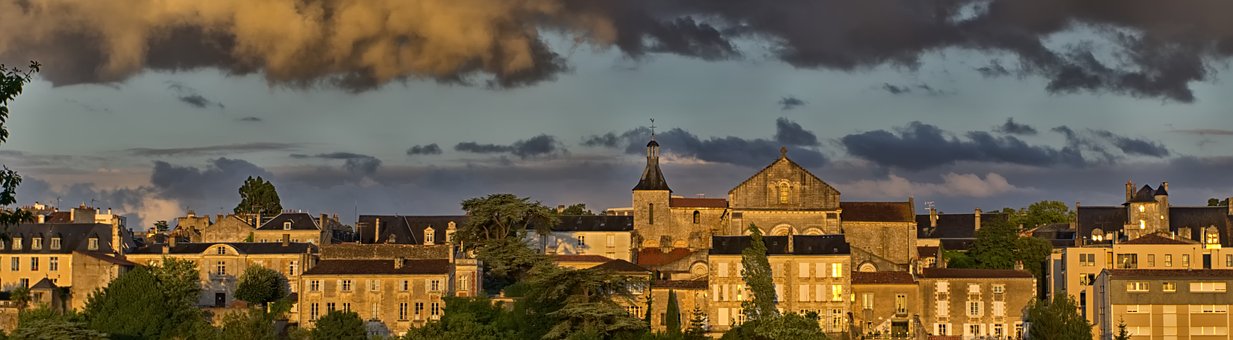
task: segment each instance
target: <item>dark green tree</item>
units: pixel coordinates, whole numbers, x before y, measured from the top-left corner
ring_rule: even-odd
[[[449,340],[453,339],[486,340],[515,339],[515,326],[510,321],[511,317],[502,304],[493,302],[486,298],[473,298],[445,297],[445,306],[444,313],[439,321],[432,321],[424,326],[411,329],[403,338],[407,340]]]
[[[545,257],[526,246],[523,241],[529,229],[542,234],[547,233],[551,226],[559,223],[555,212],[539,203],[510,194],[495,194],[484,197],[468,199],[462,203],[462,209],[468,214],[468,220],[454,235],[464,248],[475,250],[477,256],[486,266],[485,286],[491,289],[498,290],[521,279],[534,267],[548,261]]]
[[[260,213],[264,215],[274,215],[282,212],[282,208],[280,199],[275,187],[271,182],[266,181],[260,176],[254,178],[250,176],[245,181],[239,189],[241,200],[233,211],[238,214],[243,213],[250,213],[248,214]]]
[[[1207,202],[1207,206],[1228,206],[1229,204],[1229,199],[1227,198],[1222,200],[1220,199],[1214,198],[1210,198]]]
[[[706,314],[699,306],[695,305],[691,313],[691,316],[689,320],[689,325],[686,334],[690,338],[696,339],[704,337],[707,331],[708,318]]]
[[[511,315],[515,316],[513,323],[519,330],[517,338],[528,339],[600,338],[608,339],[639,334],[646,331],[647,326],[643,321],[631,316],[622,304],[635,303],[633,289],[646,286],[646,280],[611,273],[607,271],[592,269],[573,270],[550,265],[544,265],[536,268],[526,281],[527,287],[525,297],[516,301]]]
[[[826,340],[826,336],[819,326],[817,320],[795,313],[790,312],[784,314],[753,321],[748,321],[735,327],[723,335],[721,339],[732,340]]]
[[[312,340],[366,340],[367,336],[363,320],[354,312],[345,312],[344,311],[330,311],[317,321],[311,334]]]
[[[89,329],[81,320],[81,316],[71,312],[64,313],[45,307],[40,307],[19,312],[18,327],[9,335],[8,339],[107,339],[106,334]]]
[[[643,316],[643,320],[648,327],[653,327],[652,319],[653,321],[653,294],[648,293],[645,298],[645,305],[646,305]]]
[[[976,233],[976,239],[968,255],[972,257],[980,268],[1001,269],[1010,269],[1014,267],[1015,261],[1015,247],[1019,237],[1017,227],[1012,226],[1008,221],[994,220],[989,223],[983,223],[980,229]]]
[[[945,261],[948,268],[978,268],[976,261],[967,253],[963,251],[942,249],[943,253],[943,260]]]
[[[1002,210],[1012,212],[1009,219],[1012,225],[1017,228],[1021,225],[1025,229],[1030,229],[1056,223],[1066,223],[1072,220],[1076,214],[1065,202],[1057,201],[1045,200],[1036,202],[1031,204],[1028,207],[1017,210],[1007,209]]]
[[[159,220],[154,223],[154,226],[157,232],[165,232],[169,230],[169,226],[167,221],[165,220]]]
[[[563,216],[592,216],[596,215],[594,212],[587,208],[586,204],[582,203],[578,203],[576,204],[570,205],[563,209],[559,214]]]
[[[0,63],[0,143],[7,141],[9,133],[5,125],[10,113],[9,103],[23,92],[24,86],[32,80],[32,75],[40,70],[41,64],[31,61],[27,69],[23,71],[17,68],[10,68]],[[16,191],[22,180],[21,176],[4,165],[0,171],[0,206],[6,207],[17,203]],[[32,220],[34,215],[29,211],[18,208],[11,209],[0,209],[0,227],[4,228],[0,232],[0,236],[7,236],[9,227],[18,224]]]
[[[776,299],[771,269],[767,255],[767,249],[762,237],[762,233],[759,228],[752,224],[748,227],[750,243],[742,252],[742,266],[741,275],[751,294],[750,299],[742,302],[742,312],[747,320],[757,320],[762,317],[772,317],[778,315],[778,311],[775,305]]]
[[[10,291],[10,300],[17,304],[18,309],[21,310],[25,309],[28,305],[31,299],[30,292],[28,287],[20,285]]]
[[[91,294],[82,313],[89,328],[109,334],[113,339],[138,339],[184,337],[205,322],[201,311],[195,306],[200,289],[198,281],[198,272],[193,262],[186,260],[165,259],[162,264],[154,267],[137,267],[119,276],[106,287]]]
[[[1031,325],[1029,329],[1029,338],[1034,339],[1092,339],[1091,326],[1086,319],[1079,315],[1074,301],[1068,294],[1055,294],[1053,300],[1036,300],[1029,308],[1027,318]]]
[[[242,339],[265,340],[274,340],[278,339],[278,332],[275,326],[274,314],[266,313],[261,307],[251,307],[244,310],[230,312],[224,315],[222,325],[217,331],[218,339]]]
[[[681,313],[675,292],[669,289],[668,300],[665,313],[665,323],[668,334],[676,335],[681,334],[682,327],[681,324]]]
[[[1113,339],[1116,340],[1130,340],[1131,337],[1126,328],[1127,327],[1124,321],[1119,319],[1118,330]]]
[[[260,266],[249,266],[241,276],[235,291],[235,297],[241,300],[254,304],[258,304],[264,306],[269,303],[285,298],[289,292],[287,280],[280,272]]]

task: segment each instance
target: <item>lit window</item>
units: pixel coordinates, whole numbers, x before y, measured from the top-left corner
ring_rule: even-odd
[[[836,278],[840,278],[844,277],[843,268],[843,264],[841,263],[832,263],[831,266],[832,271],[831,276]]]
[[[833,285],[831,286],[832,290],[832,301],[842,301],[843,299],[843,286],[841,285]]]
[[[1174,292],[1176,291],[1176,287],[1175,283],[1171,282],[1165,282],[1163,283],[1162,284],[1162,291],[1167,292]]]
[[[291,230],[292,223],[290,221],[287,221],[283,222],[283,230]]]
[[[1215,227],[1208,227],[1206,233],[1205,240],[1207,244],[1220,244],[1219,238],[1220,238],[1218,231]]]
[[[1136,282],[1127,282],[1127,288],[1126,288],[1128,292],[1145,292],[1149,291],[1149,286],[1148,282],[1134,281]]]

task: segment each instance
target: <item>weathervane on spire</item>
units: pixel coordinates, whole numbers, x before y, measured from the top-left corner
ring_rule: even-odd
[[[650,124],[651,134],[651,139],[654,140],[655,136],[655,120],[654,118],[650,118],[651,126]]]

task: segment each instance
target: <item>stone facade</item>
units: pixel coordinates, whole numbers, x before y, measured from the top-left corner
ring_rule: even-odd
[[[201,239],[197,242],[208,243],[243,242],[252,237],[256,227],[243,217],[236,215],[218,215],[214,223],[201,229]]]
[[[888,336],[896,338],[919,338],[924,330],[919,327],[922,303],[918,284],[910,272],[852,272],[852,292],[854,297],[851,308],[855,333],[873,337],[878,336]]]
[[[959,269],[938,268],[934,269],[923,269],[919,278],[922,301],[921,324],[930,335],[962,336],[966,339],[987,337],[1000,338],[1021,338],[1024,334],[1023,321],[1027,306],[1036,298],[1036,281],[1032,274],[1021,270]]]

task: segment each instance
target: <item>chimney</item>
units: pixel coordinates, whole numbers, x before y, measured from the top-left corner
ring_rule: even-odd
[[[217,216],[215,222],[215,223],[219,223],[223,220],[224,216],[223,214],[217,214]]]
[[[1165,182],[1162,182],[1161,187],[1167,192],[1169,189],[1169,185],[1167,181],[1163,181]]]
[[[116,223],[112,223],[111,227],[112,231],[111,245],[113,254],[123,255],[123,245],[121,242],[122,236],[122,232],[119,225]]]
[[[974,231],[978,231],[981,227],[981,215],[982,211],[979,207],[974,210]]]
[[[404,265],[405,258],[401,257],[396,257],[393,262],[394,266],[394,269],[401,269]]]
[[[322,231],[323,230],[329,230],[329,228],[327,224],[328,216],[327,214],[321,213],[319,219],[319,225]]]
[[[162,249],[162,253],[165,254],[169,254],[169,248],[171,248],[167,245],[163,245]]]
[[[930,217],[930,227],[932,228],[936,228],[937,226],[938,214],[936,208],[932,206],[929,207]]]
[[[46,219],[45,221],[46,216],[40,213],[36,215],[36,223],[41,224],[45,223]]]
[[[1228,215],[1233,215],[1233,197],[1229,197],[1227,198],[1226,199],[1226,205],[1228,209]]]
[[[379,217],[375,219],[374,226],[374,235],[373,243],[379,243],[380,241],[380,225],[381,221]]]
[[[1129,203],[1132,199],[1134,194],[1134,183],[1130,180],[1128,180],[1126,184],[1125,195],[1126,199],[1124,200]]]
[[[256,214],[256,218],[255,222],[253,226],[258,228],[260,227],[262,223],[261,218],[262,220],[262,215],[261,211],[258,211]]]
[[[1015,270],[1024,270],[1024,264],[1022,260],[1017,260],[1015,263]]]
[[[282,241],[282,246],[285,247],[289,246],[290,242],[290,235],[288,234],[283,234]]]

